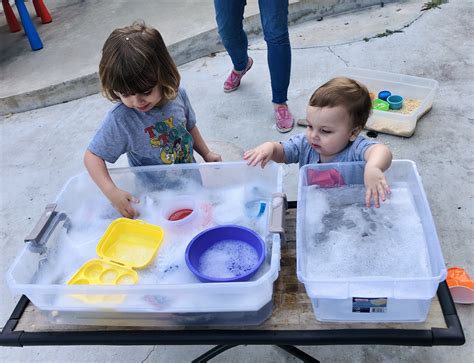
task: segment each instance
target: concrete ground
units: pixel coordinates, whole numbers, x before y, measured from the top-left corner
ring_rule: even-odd
[[[419,122],[414,137],[406,138],[379,134],[377,140],[390,145],[396,159],[410,159],[416,162],[432,211],[447,267],[461,266],[474,275],[472,240],[473,204],[473,120],[472,101],[460,102],[461,97],[472,98],[474,89],[472,25],[473,2],[457,0],[425,12],[419,12],[424,1],[405,1],[326,18],[322,21],[311,20],[290,26],[293,59],[289,104],[296,118],[304,118],[306,104],[312,91],[339,68],[356,67],[387,71],[436,79],[439,83],[432,110]],[[111,104],[98,93],[74,101],[6,116],[0,122],[1,154],[1,189],[0,273],[2,277],[23,246],[23,238],[33,227],[47,203],[53,201],[63,185],[71,176],[83,171],[82,156],[85,148]],[[225,52],[201,58],[178,67],[198,118],[198,125],[206,141],[228,161],[240,159],[242,151],[269,139],[283,140],[304,130],[297,128],[284,136],[274,129],[265,44],[259,36],[250,40],[250,54],[255,60],[254,68],[246,75],[239,90],[230,94],[222,93],[222,84],[230,69],[230,62]],[[52,347],[0,348],[0,362],[95,362],[114,361],[123,362],[156,361],[186,362],[208,350],[209,346],[85,346],[81,347]],[[467,362],[474,352],[472,341],[474,335],[472,306],[456,305],[466,336],[466,345],[458,347],[339,346],[299,347],[324,362]],[[215,362],[292,362],[297,360],[277,348],[270,346],[239,346],[215,358]],[[3,279],[0,284],[0,321],[6,321],[18,299],[11,295]],[[296,199],[297,165],[284,166],[284,188],[290,199]],[[387,30],[403,30],[387,36]],[[116,165],[127,165],[122,157]],[[82,35],[74,33],[79,41]]]
[[[215,26],[215,15],[212,0],[183,0],[177,1],[163,0],[152,2],[140,0],[132,1],[78,1],[52,0],[46,2],[53,19],[51,24],[41,24],[40,18],[33,16],[33,21],[45,47],[39,51],[32,52],[24,32],[10,33],[3,15],[0,20],[0,80],[2,84],[0,91],[0,115],[34,109],[68,101],[97,93],[100,87],[97,72],[103,42],[113,29],[130,24],[137,19],[143,19],[160,30],[176,63],[180,65],[217,51],[223,51]],[[377,0],[289,0],[289,22],[293,23],[361,8],[381,3]],[[248,32],[254,34],[261,32],[261,26],[257,0],[249,0],[245,10],[245,25]],[[33,6],[30,1],[29,8],[30,14],[34,15]],[[395,1],[389,0],[384,3]]]

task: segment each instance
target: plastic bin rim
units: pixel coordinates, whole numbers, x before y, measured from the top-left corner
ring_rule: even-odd
[[[173,290],[188,289],[186,290],[198,289],[203,290],[203,283],[201,282],[182,284],[132,285],[127,285],[123,287],[117,287],[117,285],[78,285],[56,284],[39,285],[35,284],[18,284],[8,280],[8,285],[12,291],[27,295],[26,290],[37,292],[47,289],[49,294],[61,290],[66,290],[65,293],[69,293],[82,292],[86,291],[91,293],[110,294],[124,294],[134,292],[154,290],[158,292],[162,289]],[[259,280],[239,282],[220,282],[212,283],[212,288],[206,288],[206,290],[216,290],[214,289],[225,290],[239,288],[250,288],[273,282],[278,278],[278,271],[272,271],[270,266],[270,270],[260,277]],[[272,279],[263,281],[268,275]]]
[[[269,282],[273,283],[278,277],[279,271],[281,241],[273,239],[272,246],[271,262],[269,270],[262,275],[258,280],[237,282],[218,282],[210,284],[205,284],[201,282],[182,284],[128,285],[121,287],[114,285],[78,285],[56,284],[43,284],[45,285],[34,284],[16,283],[12,273],[22,255],[27,251],[28,246],[24,246],[17,258],[7,271],[6,276],[7,284],[12,291],[27,295],[26,290],[38,292],[46,290],[50,293],[67,289],[67,293],[82,292],[86,291],[119,294],[134,292],[138,292],[143,290],[147,291],[151,289],[155,290],[166,289],[172,290],[187,289],[203,289],[203,285],[206,286],[206,290],[212,290],[217,289],[224,290],[238,288],[250,288],[260,286]],[[273,237],[279,236],[277,233],[272,233]]]
[[[393,117],[404,119],[412,119],[414,115],[419,114],[417,113],[422,113],[422,109],[423,102],[418,108],[410,113],[406,114],[400,113],[388,113],[390,116],[390,118],[395,118]],[[373,115],[387,115],[387,111],[372,109],[372,113],[369,117],[369,118]]]
[[[298,202],[301,198],[302,187],[306,185],[303,182],[303,177],[306,170],[317,167],[326,170],[332,167],[336,167],[340,165],[358,165],[363,166],[367,163],[364,161],[357,161],[353,162],[337,162],[319,163],[307,164],[303,166],[299,169],[299,176],[300,174],[298,185]],[[391,165],[387,170],[388,172],[394,164],[398,165],[405,164],[409,164],[413,169],[415,173],[416,178],[419,179],[420,177],[415,162],[411,160],[407,159],[393,159]]]
[[[339,165],[343,164],[344,165],[352,164],[359,165],[364,165],[367,163],[364,161],[353,161],[347,162],[348,161],[344,162],[333,162],[321,163],[307,164],[301,167],[300,170],[307,169],[311,167],[320,166],[324,166],[324,169],[326,169],[326,166]],[[416,164],[413,160],[405,159],[395,159],[393,160],[392,161],[392,165],[395,164],[406,164],[404,163],[410,164],[416,169]]]
[[[301,199],[302,187],[306,185],[303,182],[303,177],[306,170],[312,168],[323,168],[323,170],[327,170],[331,167],[336,167],[340,165],[358,165],[363,166],[367,163],[364,161],[357,161],[355,162],[333,162],[323,163],[307,164],[301,167],[299,171],[299,176],[300,174],[298,185],[298,201],[302,200]],[[398,165],[407,164],[411,165],[415,173],[416,178],[419,180],[420,178],[416,164],[414,161],[406,159],[393,159],[391,165],[387,170],[388,172],[394,164]]]
[[[203,166],[206,168],[215,167],[229,167],[243,165],[241,166],[249,167],[247,161],[231,161],[227,162],[218,162],[196,163],[173,164],[169,165],[156,165],[134,166],[113,167],[109,168],[109,173],[118,173],[131,170],[136,171],[161,170],[170,170],[170,167],[177,169],[198,169]],[[282,170],[282,166],[276,162],[270,161],[265,168],[269,167],[280,171]],[[87,171],[83,171],[71,177],[70,179],[83,175],[88,175]]]
[[[247,161],[233,161],[229,162],[219,162],[197,163],[174,164],[168,165],[155,165],[139,166],[117,167],[108,168],[110,174],[112,175],[131,170],[136,171],[167,170],[171,167],[177,169],[195,169],[199,170],[203,165],[204,168],[219,167],[228,168],[234,166],[244,166],[249,167]],[[277,172],[277,191],[281,192],[282,188],[283,168],[281,164],[271,161],[267,164],[266,168],[274,168]],[[88,176],[88,171],[84,171],[70,177],[63,186],[55,198],[55,203],[58,203],[60,198],[64,193],[73,180],[84,176]]]
[[[439,83],[436,79],[427,78],[399,73],[376,70],[364,68],[354,67],[342,67],[337,69],[331,74],[330,78],[333,78],[339,75],[343,75],[348,71],[352,70],[356,71],[369,72],[376,75],[380,75],[380,76],[389,74],[390,75],[407,77],[408,79],[417,80],[429,81],[433,83],[433,89],[435,90],[439,87]]]
[[[297,270],[297,276],[299,281],[305,284],[318,283],[349,283],[372,282],[388,282],[392,283],[417,282],[424,281],[428,282],[435,281],[442,282],[445,278],[447,273],[447,269],[442,269],[439,275],[428,277],[405,277],[395,278],[384,276],[373,276],[361,277],[329,279],[309,279],[304,276],[301,270]]]
[[[236,312],[236,306],[227,308],[222,308],[217,309],[207,308],[199,307],[201,308],[193,308],[193,312],[189,310],[189,308],[166,309],[158,310],[143,310],[142,308],[132,309],[115,309],[114,307],[113,313],[123,313],[127,314],[134,313],[146,314],[149,313],[155,314],[168,313],[207,313]],[[84,308],[82,309],[78,307],[62,307],[59,311],[57,306],[40,306],[34,305],[42,311],[76,312],[83,312],[88,313],[93,312],[97,312],[96,310],[92,311],[88,309]],[[251,305],[238,305],[238,312],[252,312],[260,310],[263,307],[273,301],[271,297],[269,299],[257,304]]]

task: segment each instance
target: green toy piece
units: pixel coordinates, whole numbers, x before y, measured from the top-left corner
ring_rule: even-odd
[[[385,101],[378,98],[377,98],[372,101],[372,108],[376,110],[384,111],[388,111],[389,109],[389,103]]]

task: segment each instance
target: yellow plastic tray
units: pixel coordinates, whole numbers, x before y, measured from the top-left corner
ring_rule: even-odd
[[[90,260],[83,264],[68,282],[69,285],[125,285],[136,284],[139,280],[139,276],[133,268],[142,268],[148,265],[154,258],[163,240],[164,231],[161,227],[147,223],[143,221],[124,218],[118,218],[111,223],[100,240],[96,248],[96,252],[102,258]],[[106,302],[123,302],[124,295],[111,296],[101,295],[71,295],[87,303]]]
[[[88,261],[83,265],[81,267],[69,281],[68,284],[75,284],[82,285],[86,284],[113,285],[128,285],[137,283],[139,279],[138,275],[134,270],[112,263],[97,259],[93,259]]]
[[[110,263],[106,261],[98,259],[88,260],[84,265],[83,264],[69,281],[68,284],[73,285],[91,285],[95,284],[102,285],[127,285],[136,284],[139,279],[137,272],[132,269],[118,265],[112,262]],[[126,295],[104,295],[102,294],[92,295],[75,294],[70,296],[89,304],[96,303],[111,303],[116,304],[120,303],[125,299]]]

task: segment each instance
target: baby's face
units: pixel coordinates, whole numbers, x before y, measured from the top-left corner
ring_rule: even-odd
[[[307,118],[308,124],[306,132],[307,141],[315,151],[319,153],[321,162],[326,162],[331,160],[341,151],[345,148],[350,141],[354,141],[359,132],[359,128],[353,130],[349,114],[343,106],[330,107],[318,107],[308,106],[307,111]]]
[[[119,94],[120,99],[124,105],[130,108],[133,108],[141,112],[145,112],[149,111],[154,107],[160,102],[162,98],[162,94],[159,86],[156,86],[144,93],[139,93],[131,95],[127,95]]]

